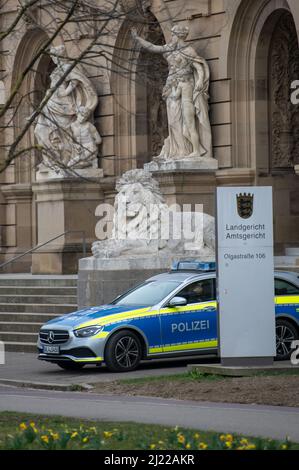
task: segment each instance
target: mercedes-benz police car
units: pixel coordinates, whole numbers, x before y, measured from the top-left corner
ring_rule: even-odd
[[[187,261],[174,263],[170,272],[154,276],[117,298],[109,304],[98,307],[92,307],[64,315],[48,322],[41,328],[38,341],[39,359],[53,362],[65,369],[79,369],[87,364],[100,364],[104,362],[109,369],[115,371],[133,371],[143,359],[177,357],[203,354],[217,354],[217,316],[215,263],[206,263]],[[291,346],[293,340],[299,339],[299,277],[297,273],[287,272],[275,272],[276,344],[277,358],[283,360],[289,358],[292,351]]]

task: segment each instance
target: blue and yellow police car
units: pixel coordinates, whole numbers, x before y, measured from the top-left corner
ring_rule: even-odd
[[[117,298],[109,304],[98,307],[92,307],[59,317],[48,322],[41,328],[38,341],[39,359],[55,363],[64,369],[79,369],[87,364],[100,364],[104,362],[109,369],[115,371],[130,371],[136,369],[141,360],[156,358],[179,357],[186,355],[217,354],[218,339],[217,334],[217,315],[215,263],[206,263],[191,261],[175,262],[171,271],[151,278]],[[281,360],[289,359],[292,350],[292,342],[299,338],[299,277],[297,273],[287,272],[275,272],[276,349],[277,358]]]

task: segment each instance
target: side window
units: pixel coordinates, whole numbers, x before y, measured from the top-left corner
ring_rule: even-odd
[[[215,292],[215,279],[205,279],[207,280],[197,281],[185,287],[178,293],[175,295],[178,296],[183,297],[187,299],[187,304],[191,304],[210,301],[214,301],[216,297]]]
[[[299,295],[299,288],[298,288],[295,286],[284,280],[276,278],[275,281],[275,294],[276,296],[285,295]]]

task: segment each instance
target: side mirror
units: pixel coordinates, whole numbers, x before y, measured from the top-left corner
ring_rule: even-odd
[[[183,306],[187,305],[187,299],[183,297],[175,296],[169,301],[168,306],[169,307],[173,307],[171,308]]]

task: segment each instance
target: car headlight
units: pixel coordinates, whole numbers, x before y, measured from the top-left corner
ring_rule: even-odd
[[[84,338],[96,335],[98,333],[103,330],[104,327],[103,326],[95,325],[94,326],[86,327],[80,329],[74,330],[74,335],[79,338]]]

